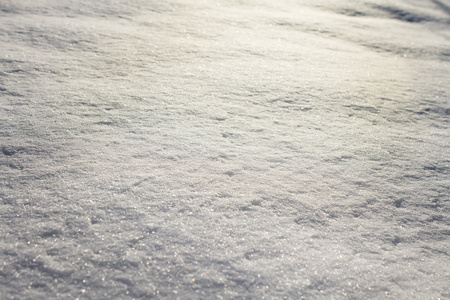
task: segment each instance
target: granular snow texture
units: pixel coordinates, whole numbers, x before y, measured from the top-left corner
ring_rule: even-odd
[[[0,299],[440,299],[450,298],[450,2],[446,0],[316,0],[202,0],[97,0],[0,0]]]

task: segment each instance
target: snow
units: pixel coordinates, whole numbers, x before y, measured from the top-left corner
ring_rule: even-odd
[[[0,299],[371,299],[444,299],[450,297],[450,158],[449,137],[450,3],[444,0],[418,1],[395,0],[339,1],[191,0],[149,1],[0,0],[0,189],[1,231]]]

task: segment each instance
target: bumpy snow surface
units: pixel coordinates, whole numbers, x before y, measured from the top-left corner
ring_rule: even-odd
[[[0,0],[0,299],[14,299],[429,299],[450,298],[450,2],[446,0],[274,0],[97,0]]]

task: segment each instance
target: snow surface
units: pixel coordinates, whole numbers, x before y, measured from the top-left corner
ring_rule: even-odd
[[[446,0],[279,0],[162,0],[0,0],[0,193],[1,205],[0,299],[284,299],[450,299],[450,128],[450,2]]]

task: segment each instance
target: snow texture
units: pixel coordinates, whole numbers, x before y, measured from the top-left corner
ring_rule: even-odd
[[[446,0],[279,0],[162,0],[0,0],[0,291],[0,299],[416,299],[450,299],[450,131],[450,2]]]

